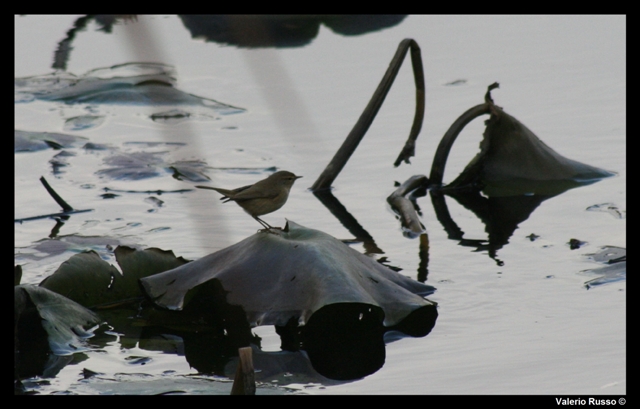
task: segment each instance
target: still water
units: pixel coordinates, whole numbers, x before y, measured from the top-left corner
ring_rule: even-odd
[[[333,185],[333,193],[385,254],[372,254],[414,278],[425,269],[418,239],[407,238],[385,198],[412,175],[428,174],[436,147],[451,123],[467,109],[483,102],[487,86],[497,80],[501,87],[491,93],[496,103],[524,124],[556,152],[575,160],[614,172],[616,176],[566,192],[541,203],[516,229],[493,259],[480,244],[488,238],[482,220],[454,200],[447,199],[448,210],[467,240],[452,240],[438,220],[429,196],[417,199],[428,238],[427,282],[438,290],[427,298],[438,303],[438,322],[427,337],[388,340],[384,367],[365,378],[340,383],[309,374],[304,359],[262,381],[303,394],[626,394],[626,282],[624,277],[593,287],[584,283],[598,277],[585,271],[602,266],[588,257],[605,246],[626,247],[626,20],[624,16],[411,16],[392,18],[360,33],[327,21],[315,25],[308,36],[282,47],[237,44],[225,36],[209,39],[194,30],[188,18],[171,15],[118,20],[114,23],[77,16],[15,16],[15,78],[57,73],[57,78],[116,77],[112,68],[131,70],[130,62],[171,65],[176,88],[189,98],[199,96],[198,106],[175,103],[151,107],[141,104],[114,105],[95,99],[76,104],[27,97],[16,85],[15,130],[56,133],[80,137],[59,148],[15,152],[15,219],[60,211],[38,180],[42,175],[73,208],[93,210],[71,216],[54,234],[55,220],[45,219],[15,223],[15,263],[23,266],[22,283],[38,284],[73,254],[92,249],[114,264],[108,248],[119,244],[166,249],[187,259],[197,259],[253,235],[260,226],[233,203],[222,204],[216,192],[194,189],[199,184],[231,188],[252,184],[279,168],[301,175],[282,210],[263,217],[269,224],[283,226],[286,219],[345,240],[354,237],[308,190],[343,141],[370,98],[402,39],[414,38],[421,47],[426,83],[426,118],[410,165],[392,166],[411,128],[415,101],[411,64],[407,60],[366,136]],[[184,360],[180,337],[170,339],[178,353],[124,342],[115,330],[103,345],[76,357],[49,379],[34,378],[27,386],[43,394],[150,393],[142,383],[167,379],[175,385],[199,373]],[[453,146],[443,180],[450,183],[477,153],[484,126],[478,118],[466,127]],[[257,327],[264,353],[279,353],[279,338],[271,327]],[[83,368],[103,374],[91,381],[80,380]],[[207,386],[172,387],[196,393],[208,393]],[[115,389],[104,385],[117,381],[128,388]],[[585,243],[574,250],[569,243],[572,238]],[[365,253],[364,245],[355,243],[351,247]],[[231,361],[227,376],[232,376],[235,366]]]

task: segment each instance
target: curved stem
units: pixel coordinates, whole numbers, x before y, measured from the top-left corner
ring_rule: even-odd
[[[490,113],[489,104],[485,103],[476,106],[468,110],[459,117],[450,127],[442,138],[436,151],[433,162],[429,179],[432,185],[437,186],[441,185],[442,183],[445,167],[447,159],[453,144],[459,134],[466,125],[474,119],[481,115]]]
[[[438,146],[434,158],[429,179],[431,184],[439,187],[442,183],[445,166],[452,146],[458,135],[466,125],[474,119],[481,115],[490,114],[494,104],[491,95],[492,90],[499,87],[499,83],[495,82],[488,86],[485,96],[485,103],[471,108],[462,114],[450,127],[442,138]]]
[[[424,117],[425,101],[425,84],[420,49],[414,39],[405,39],[400,44],[386,72],[368,104],[342,145],[310,189],[314,191],[329,188],[355,150],[376,116],[401,66],[407,51],[411,49],[412,64],[416,87],[416,110],[410,135],[394,165],[397,166],[403,160],[408,163],[410,157],[414,155],[415,147],[415,141],[420,131]]]

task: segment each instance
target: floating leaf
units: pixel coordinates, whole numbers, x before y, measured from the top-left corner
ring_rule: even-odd
[[[244,113],[244,109],[235,107],[210,99],[200,97],[186,93],[175,88],[175,70],[171,66],[153,63],[129,63],[110,67],[92,70],[81,76],[77,76],[65,72],[40,76],[15,79],[15,102],[29,102],[34,99],[63,102],[69,104],[101,104],[182,106],[180,105],[199,106],[213,109],[220,114]]]
[[[78,147],[87,140],[87,138],[66,134],[42,132],[34,132],[15,130],[14,133],[14,152],[37,151],[47,149],[58,149]]]
[[[77,303],[57,293],[42,287],[31,285],[17,285],[14,291],[15,305],[16,323],[28,315],[24,314],[32,303],[36,307],[41,323],[47,334],[50,348],[57,355],[69,355],[75,352],[86,350],[83,340],[94,335],[91,331],[87,331],[84,327],[95,325],[101,321],[96,314]],[[31,336],[29,334],[18,334],[18,338]]]
[[[593,205],[586,208],[587,211],[596,211],[605,212],[611,214],[614,218],[619,219],[626,219],[626,211],[620,209],[616,204],[612,203],[603,203],[601,204]]]
[[[393,330],[412,336],[425,336],[432,330],[437,317],[436,304],[421,296],[434,292],[434,288],[401,275],[325,233],[288,221],[286,229],[259,232],[236,244],[175,269],[141,279],[142,286],[157,305],[173,310],[192,311],[197,308],[222,325],[230,340],[237,347],[249,345],[251,326],[274,325],[282,341],[282,348],[288,350],[305,349],[316,372],[331,379],[355,379],[376,372],[385,362],[384,332]]]
[[[211,180],[204,172],[205,169],[211,169],[204,161],[190,160],[192,161],[178,161],[171,164],[170,169],[174,171],[173,177],[179,180],[188,180],[194,182],[207,182]]]
[[[138,180],[156,177],[163,173],[162,168],[165,164],[161,156],[164,153],[140,152],[132,153],[117,153],[105,159],[105,163],[110,167],[108,168],[99,170],[95,173],[100,176],[105,176],[117,180]]]
[[[584,283],[587,289],[604,284],[621,281],[626,279],[626,249],[624,248],[612,246],[605,246],[598,253],[587,255],[595,261],[606,264],[606,266],[584,271],[586,273],[590,275],[596,275],[599,276]]]
[[[114,252],[118,263],[122,270],[122,274],[113,266],[101,259],[96,252],[90,251],[75,255],[61,265],[55,273],[45,279],[40,285],[65,296],[87,307],[103,306],[125,302],[143,296],[137,279],[177,267],[187,262],[182,258],[176,258],[171,251],[165,251],[154,248],[138,251],[125,246],[118,246]]]
[[[69,131],[76,131],[88,129],[93,128],[99,126],[105,121],[105,116],[85,115],[83,116],[74,117],[66,119],[64,126],[64,130]]]
[[[234,245],[173,270],[142,279],[142,285],[149,296],[159,305],[168,309],[179,310],[184,307],[186,293],[201,284],[213,279],[218,280],[226,294],[228,304],[242,306],[251,326],[266,325],[285,326],[291,318],[295,318],[303,326],[312,315],[327,305],[357,303],[373,306],[384,311],[380,318],[387,327],[396,325],[414,311],[421,308],[433,308],[435,304],[418,295],[430,294],[436,289],[399,274],[349,247],[338,240],[320,231],[309,229],[288,220],[286,229],[282,231],[259,232]]]
[[[164,158],[166,151],[158,152],[151,152],[141,151],[139,152],[125,153],[119,152],[107,157],[104,161],[108,167],[97,171],[96,174],[100,176],[116,180],[141,180],[160,176],[169,172],[173,174],[173,177],[179,180],[187,180],[195,182],[205,182],[211,180],[204,172],[210,168],[204,161],[194,160],[190,160],[171,162],[167,162]]]

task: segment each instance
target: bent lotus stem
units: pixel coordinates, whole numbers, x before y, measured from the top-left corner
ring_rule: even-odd
[[[432,186],[441,186],[447,159],[453,144],[460,133],[466,125],[479,116],[491,113],[491,109],[493,106],[493,101],[490,94],[491,90],[499,87],[499,83],[495,82],[489,86],[485,98],[485,103],[476,106],[471,108],[462,114],[450,127],[442,138],[435,153],[430,175],[429,180]]]
[[[315,191],[322,189],[328,189],[345,165],[366,133],[378,112],[403,62],[408,50],[411,49],[411,57],[416,89],[416,107],[413,124],[408,139],[394,164],[396,168],[402,161],[409,163],[409,158],[415,154],[415,141],[421,129],[424,117],[425,103],[425,86],[421,55],[419,45],[412,39],[404,39],[399,45],[397,51],[379,85],[365,109],[349,134],[330,162],[312,186],[310,190]]]

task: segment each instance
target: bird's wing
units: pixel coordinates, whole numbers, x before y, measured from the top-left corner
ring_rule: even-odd
[[[225,202],[233,200],[234,201],[239,199],[240,200],[245,200],[253,197],[248,197],[249,195],[246,194],[247,189],[251,188],[254,185],[248,185],[229,191],[227,191],[222,199],[228,199]],[[240,196],[242,197],[238,198],[238,195],[242,195],[246,196],[246,197]]]
[[[275,197],[279,193],[279,189],[267,189],[265,185],[265,180],[261,180],[255,184],[236,189],[233,192],[232,199],[237,201],[240,200],[246,200],[262,198],[271,198]]]
[[[241,192],[234,194],[232,200],[238,201],[255,199],[262,198],[271,198],[276,196],[277,192],[273,192],[276,193],[271,195],[267,194],[263,189],[257,189],[253,188],[255,189],[241,191]]]

